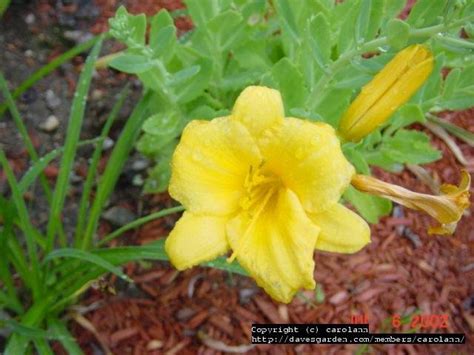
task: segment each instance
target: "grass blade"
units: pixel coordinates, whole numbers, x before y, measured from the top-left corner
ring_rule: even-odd
[[[82,351],[74,339],[74,338],[69,332],[63,322],[57,319],[49,319],[48,324],[50,331],[54,334],[60,335],[61,336],[59,340],[69,355],[82,355],[83,353]]]
[[[70,248],[64,248],[62,249],[57,249],[51,252],[45,257],[44,262],[45,263],[56,258],[66,257],[69,258],[73,258],[85,261],[89,263],[94,264],[112,273],[129,282],[133,281],[117,267],[112,264],[103,258],[93,253],[78,249]]]
[[[12,95],[13,99],[16,99],[37,82],[60,66],[67,61],[73,58],[79,54],[87,50],[95,44],[99,39],[99,37],[95,37],[91,39],[72,48],[51,61],[51,62],[41,68],[35,72],[24,81],[14,90]],[[7,104],[3,103],[0,106],[0,120],[7,108]]]
[[[87,94],[90,86],[94,68],[94,64],[97,58],[101,48],[103,38],[102,35],[95,45],[88,57],[78,82],[78,86],[74,95],[64,147],[64,151],[60,166],[60,169],[51,205],[49,220],[47,227],[47,245],[46,252],[50,251],[53,247],[59,223],[61,219],[61,213],[64,203],[68,186],[69,186],[69,179],[78,143],[85,110]],[[61,240],[61,245],[66,245],[66,240]]]
[[[0,196],[0,218],[3,222],[3,226],[0,229],[0,255],[10,255],[8,248],[8,238],[14,238],[13,233],[14,222],[17,216],[17,213],[13,202],[7,200]],[[23,307],[17,295],[17,290],[9,266],[9,261],[7,257],[2,257],[0,260],[0,279],[3,284],[3,288],[6,289],[8,302],[6,302],[12,306],[10,308],[19,314],[23,313]]]
[[[169,259],[164,249],[165,238],[142,246],[132,246],[112,248],[104,248],[93,250],[90,252],[113,265],[121,265],[133,261],[143,260],[168,261]],[[63,291],[63,298],[52,308],[59,309],[86,290],[90,281],[94,280],[104,273],[102,270],[95,268],[88,268],[84,265],[78,268],[75,268],[73,273],[68,274],[69,278],[63,278],[61,282],[57,284],[52,292]],[[228,264],[225,257],[221,257],[200,266],[211,267],[238,274],[248,276],[244,269],[236,262]],[[67,270],[69,265],[62,264],[61,266]]]
[[[474,134],[456,125],[438,117],[434,115],[430,114],[427,116],[428,120],[440,126],[453,135],[457,137],[474,148]]]
[[[24,232],[28,254],[29,259],[31,264],[30,271],[31,282],[27,282],[32,285],[33,294],[35,299],[40,296],[40,274],[39,261],[37,253],[37,247],[34,240],[34,228],[31,223],[25,202],[19,190],[17,181],[3,151],[0,148],[0,163],[3,167],[6,176],[12,192],[12,197]]]
[[[144,224],[167,215],[176,213],[184,211],[184,207],[180,206],[165,209],[151,214],[147,216],[145,216],[125,225],[111,233],[106,236],[98,242],[98,246],[101,246],[105,244],[129,230],[136,228]]]
[[[239,263],[235,261],[231,263],[228,263],[225,257],[219,257],[214,260],[203,264],[201,266],[209,267],[218,269],[226,271],[233,273],[239,274],[243,276],[248,276],[248,273],[241,267]]]
[[[49,163],[62,154],[64,150],[62,146],[59,148],[55,149],[50,152],[42,157],[34,164],[30,168],[23,176],[18,185],[21,193],[25,193],[34,182],[41,173],[49,164]],[[78,143],[78,147],[85,145],[92,144],[99,142],[99,138],[93,138],[95,139],[85,140]]]
[[[140,101],[127,121],[109,159],[104,173],[100,179],[96,196],[92,205],[91,211],[89,215],[89,220],[84,235],[81,246],[82,249],[87,249],[91,246],[94,233],[95,233],[102,210],[110,194],[115,186],[124,164],[128,157],[140,132],[141,127],[146,117],[146,113],[151,93],[147,93]]]
[[[103,143],[109,132],[111,127],[122,107],[129,92],[129,86],[127,85],[121,92],[117,101],[113,107],[102,129],[102,131],[99,137],[99,141],[94,151],[88,170],[87,176],[83,186],[81,199],[79,207],[78,217],[78,221],[76,225],[76,231],[74,241],[76,247],[80,246],[85,226],[85,223],[89,206],[89,199],[98,165],[103,149]]]
[[[51,348],[46,340],[41,338],[38,338],[34,340],[35,347],[39,355],[54,355],[54,354]]]
[[[10,92],[6,81],[2,73],[0,73],[0,89],[6,101],[7,107],[9,108],[11,115],[20,134],[25,145],[27,151],[31,159],[34,163],[38,162],[39,158],[26,128],[17,107],[16,106],[13,98]],[[51,190],[48,183],[46,177],[42,174],[40,180],[47,199],[50,204],[51,202]]]

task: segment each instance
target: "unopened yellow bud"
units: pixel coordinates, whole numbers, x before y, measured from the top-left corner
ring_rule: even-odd
[[[368,84],[363,87],[360,93],[350,106],[342,118],[339,129],[341,136],[347,140],[356,142],[370,133],[383,123],[402,105],[410,99],[410,98],[425,81],[433,69],[433,56],[423,45],[412,45],[399,52]]]

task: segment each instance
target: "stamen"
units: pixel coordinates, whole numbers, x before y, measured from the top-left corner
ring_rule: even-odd
[[[260,215],[263,211],[273,194],[277,189],[277,187],[271,187],[266,193],[263,201],[260,207],[254,216],[252,216],[250,223],[242,237],[241,237],[237,243],[237,247],[233,249],[233,253],[232,254],[227,260],[228,263],[232,263],[235,259],[237,255],[237,253],[241,250],[242,246],[250,233],[250,231],[254,226],[256,222]]]

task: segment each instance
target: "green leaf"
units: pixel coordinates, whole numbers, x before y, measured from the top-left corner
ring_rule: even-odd
[[[95,186],[96,175],[98,172],[98,167],[104,146],[103,144],[105,140],[127,97],[129,93],[129,85],[127,84],[121,91],[108,116],[103,126],[99,137],[98,143],[95,148],[89,161],[87,175],[82,187],[82,194],[80,200],[77,216],[76,229],[74,239],[74,246],[77,247],[81,244],[88,213],[88,209],[90,205],[91,194],[94,184]]]
[[[194,24],[198,27],[205,27],[209,21],[217,15],[221,9],[229,5],[229,1],[209,0],[185,0],[186,7],[191,18]]]
[[[419,103],[422,105],[423,111],[427,111],[432,107],[426,107],[426,106],[430,99],[437,98],[440,92],[442,83],[441,70],[444,64],[445,58],[445,54],[440,54],[435,57],[435,64],[432,72],[426,81],[423,85],[418,91],[416,95],[411,100]]]
[[[352,93],[352,89],[338,89],[334,88],[336,89],[329,90],[322,93],[316,93],[319,95],[323,95],[315,110],[315,114],[316,114],[323,118],[324,122],[331,124],[333,127],[337,127],[340,119],[342,115],[348,107],[351,99]]]
[[[57,319],[52,318],[48,320],[49,331],[52,333],[60,336],[59,340],[69,355],[79,355],[83,354],[83,352],[74,339],[74,338],[67,329],[63,322]]]
[[[371,152],[363,151],[364,156],[368,164],[372,166],[377,166],[389,172],[396,173],[400,173],[404,169],[404,165],[394,159],[390,156],[386,150],[380,148]]]
[[[304,84],[304,80],[301,73],[288,58],[284,58],[274,65],[271,72],[272,73],[272,77],[281,92],[286,110],[297,107],[303,107],[308,96],[308,91]]]
[[[291,58],[293,58],[295,54],[295,51],[301,40],[299,34],[298,28],[294,16],[292,9],[288,0],[276,0],[274,4],[280,24],[281,28],[284,47],[286,54]]]
[[[389,20],[393,18],[398,16],[405,7],[406,3],[406,0],[386,0],[384,3],[384,18],[385,20]]]
[[[470,40],[466,40],[456,37],[458,36],[443,35],[439,35],[434,38],[437,45],[449,52],[461,54],[467,54],[465,55],[472,54],[474,48],[474,41]]]
[[[314,60],[323,71],[326,66],[330,61],[330,57],[332,44],[330,27],[327,17],[322,13],[318,13],[309,23],[309,36],[310,46]]]
[[[94,201],[90,210],[88,223],[84,234],[84,238],[81,247],[84,249],[89,248],[92,241],[93,234],[95,233],[100,215],[105,204],[110,195],[113,190],[124,165],[129,155],[140,132],[140,128],[147,117],[147,108],[153,95],[147,92],[137,105],[131,115],[126,122],[121,134],[116,143],[107,164],[104,172],[99,181]]]
[[[401,163],[416,164],[422,164],[431,162],[441,158],[441,152],[435,149],[431,146],[429,137],[425,133],[411,130],[400,129],[391,137],[384,138],[383,144],[381,149],[384,151],[394,160]]]
[[[160,113],[153,115],[146,120],[143,125],[143,130],[147,133],[160,137],[176,136],[180,125],[180,118],[177,112],[167,112],[165,113]]]
[[[446,130],[451,134],[457,137],[468,144],[472,147],[474,147],[474,134],[458,126],[438,117],[433,115],[429,115],[429,121],[433,122]]]
[[[38,339],[34,339],[34,341],[35,347],[39,355],[53,355],[53,352],[51,348],[46,340],[41,338],[36,338]]]
[[[153,16],[150,22],[150,43],[156,41],[156,37],[159,30],[166,27],[175,25],[173,19],[170,14],[166,9],[161,9],[158,13]]]
[[[137,145],[138,149],[143,152],[150,152],[152,149],[154,154],[158,153],[161,149],[180,134],[182,126],[181,118],[178,112],[172,111],[168,112],[165,112],[153,115],[146,120],[143,126],[143,131],[147,133],[140,139]],[[142,138],[147,136],[146,140]]]
[[[247,41],[237,48],[233,54],[236,61],[237,61],[241,68],[246,69],[257,69],[268,70],[271,66],[271,62],[268,56],[266,49],[266,42],[264,41],[250,39],[252,40]]]
[[[114,17],[109,19],[110,33],[112,36],[124,42],[131,48],[139,48],[145,46],[146,18],[145,14],[135,15],[130,15],[124,6],[120,6],[117,11]]]
[[[35,228],[31,222],[26,204],[19,190],[17,181],[10,165],[2,148],[0,151],[0,164],[3,168],[3,172],[6,177],[11,190],[12,197],[11,197],[17,211],[21,229],[24,233],[24,238],[26,242],[26,253],[24,250],[20,249],[22,253],[20,258],[24,260],[27,254],[32,271],[23,281],[31,287],[34,297],[39,297],[40,288],[41,271],[39,265],[38,250],[37,252],[38,246],[45,247],[43,240],[37,240],[36,237]]]
[[[388,22],[386,31],[387,33],[388,41],[389,45],[398,50],[404,48],[408,41],[410,33],[410,27],[408,23],[399,19],[393,19]]]
[[[392,206],[391,202],[389,200],[374,196],[361,192],[357,190],[354,187],[350,186],[349,187],[344,194],[343,197],[348,201],[355,207],[357,211],[364,219],[370,223],[378,223],[379,219],[384,216],[389,214],[391,210]]]
[[[64,152],[61,161],[59,174],[56,183],[55,189],[52,200],[47,228],[47,252],[53,248],[56,234],[60,228],[61,214],[64,204],[68,187],[69,187],[69,181],[74,162],[74,158],[77,150],[80,134],[85,112],[87,95],[93,75],[94,67],[102,45],[103,37],[96,43],[87,59],[81,75],[80,75],[71,108],[69,121],[64,146]],[[66,240],[61,240],[62,244],[66,244]]]
[[[441,109],[460,110],[469,108],[474,106],[474,65],[469,65],[461,70],[458,68],[452,70],[446,79],[444,86],[443,95],[437,103],[437,106]]]
[[[358,152],[357,147],[351,146],[346,144],[343,148],[344,154],[345,156],[351,163],[356,169],[358,173],[366,175],[370,175],[370,169],[368,164],[365,159],[364,155],[359,151]]]
[[[195,75],[189,77],[189,79],[184,81],[172,83],[174,89],[177,94],[177,101],[182,104],[189,102],[201,95],[203,91],[208,85],[211,78],[212,70],[212,64],[210,60],[205,58],[202,58],[195,63],[201,68]]]
[[[26,192],[45,168],[49,165],[49,163],[62,154],[65,148],[61,147],[56,149],[55,149],[38,159],[27,171],[22,177],[18,185],[19,189],[22,194]],[[86,140],[78,143],[78,146],[83,146],[88,144],[92,144],[99,141],[96,139],[92,139],[90,140]]]
[[[228,263],[225,257],[219,257],[214,260],[206,263],[203,263],[201,266],[209,267],[227,271],[234,273],[239,274],[243,276],[248,276],[248,274],[240,265],[237,261],[231,262],[233,263]]]
[[[337,89],[359,89],[371,80],[373,76],[366,73],[362,73],[355,70],[353,66],[348,66],[347,69],[341,71],[341,73],[337,75],[334,79],[335,83],[334,83],[333,87]]]
[[[202,68],[198,65],[194,65],[187,68],[185,68],[173,74],[171,81],[172,85],[178,85],[190,79],[194,76],[198,74]]]
[[[149,176],[144,189],[145,193],[157,193],[165,191],[168,187],[169,182],[171,174],[171,158],[177,144],[177,140],[172,140],[170,143],[162,147],[158,155],[158,164],[150,171]]]
[[[158,211],[136,219],[129,223],[115,230],[111,233],[103,237],[98,244],[100,246],[108,243],[112,240],[122,235],[126,232],[132,229],[136,229],[142,225],[163,217],[180,212],[182,212],[186,209],[182,206],[175,206],[177,207],[172,207]]]
[[[415,28],[419,28],[429,26],[438,23],[438,17],[443,16],[443,10],[445,9],[446,3],[444,0],[418,0],[412,8],[408,17],[407,22]]]
[[[117,70],[127,73],[134,74],[143,73],[151,69],[154,65],[153,61],[146,57],[141,55],[129,54],[124,54],[119,56],[118,56],[113,59],[109,62],[109,66]]]
[[[211,34],[215,46],[221,51],[227,51],[239,41],[242,36],[245,27],[242,16],[238,12],[231,10],[219,14],[208,23],[208,28]]]
[[[265,83],[262,79],[263,79],[262,75],[260,70],[250,70],[252,71],[246,70],[248,71],[240,71],[234,74],[230,74],[226,75],[221,84],[221,89],[225,91],[240,91],[247,86],[259,81],[259,79],[262,80],[260,84],[268,86],[273,86],[274,84]],[[268,78],[270,75],[268,72],[267,74]]]
[[[116,267],[112,264],[100,257],[90,252],[78,249],[70,248],[65,248],[61,249],[57,249],[51,252],[44,258],[43,263],[45,263],[51,260],[58,258],[73,258],[81,260],[98,266],[116,275],[122,279],[129,282],[133,282],[120,268]]]
[[[321,285],[321,283],[317,283],[316,285],[315,296],[315,301],[320,304],[321,304],[324,302],[325,298],[325,293],[323,288]]]
[[[343,18],[340,21],[341,24],[338,41],[338,47],[337,45],[339,55],[352,48],[355,46],[356,41],[354,28],[356,27],[356,21],[358,17],[359,13],[360,5],[360,1],[356,0],[357,1],[348,1],[350,7],[349,7],[345,13],[342,13]],[[341,8],[346,5],[337,4],[337,8]]]
[[[357,43],[362,43],[369,40],[373,39],[376,35],[380,27],[382,19],[384,7],[384,0],[361,0],[359,12],[356,22],[355,30],[356,34],[356,39]]]
[[[156,34],[152,37],[150,37],[150,46],[153,51],[154,56],[159,58],[163,58],[166,62],[171,59],[174,54],[174,50],[177,43],[176,32],[176,28],[173,24],[162,28],[158,30]]]
[[[388,122],[386,130],[384,131],[384,135],[391,135],[400,128],[410,125],[417,122],[422,123],[426,121],[425,117],[421,108],[419,104],[406,104],[394,114]]]
[[[461,76],[461,70],[460,68],[456,68],[452,70],[451,70],[447,76],[444,82],[443,89],[443,93],[442,95],[445,100],[453,97]]]

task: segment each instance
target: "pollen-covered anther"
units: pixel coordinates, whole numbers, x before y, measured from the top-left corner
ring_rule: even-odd
[[[243,210],[248,211],[250,218],[265,199],[268,196],[269,192],[276,193],[282,185],[282,182],[280,178],[274,174],[268,172],[264,172],[263,165],[263,164],[256,168],[250,166],[248,175],[246,177],[244,184],[245,193],[240,201],[240,205]]]

